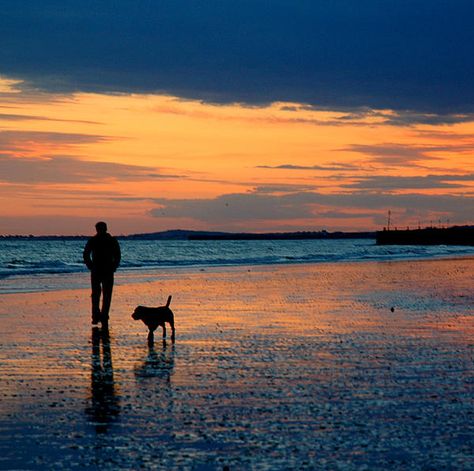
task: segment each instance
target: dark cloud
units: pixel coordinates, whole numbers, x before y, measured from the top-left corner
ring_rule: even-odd
[[[158,199],[154,200],[159,207],[149,212],[155,217],[178,218],[190,218],[214,227],[229,227],[246,223],[251,224],[256,221],[266,221],[297,220],[299,225],[303,219],[314,225],[318,224],[318,213],[325,217],[333,211],[347,213],[347,219],[356,217],[352,212],[363,212],[366,216],[372,212],[377,221],[383,211],[390,209],[402,213],[426,216],[435,213],[449,216],[452,221],[466,222],[472,218],[472,209],[474,205],[474,197],[470,195],[426,195],[414,193],[406,194],[392,194],[384,192],[357,192],[333,194],[324,194],[313,192],[303,192],[281,195],[260,194],[256,193],[223,195],[212,199]]]
[[[375,109],[365,106],[352,107],[335,105],[329,106],[324,106],[304,105],[299,104],[295,105],[282,105],[279,110],[288,112],[311,111],[321,111],[338,112],[342,115],[329,119],[305,118],[300,118],[287,119],[286,122],[295,122],[307,124],[314,124],[320,126],[344,126],[349,124],[352,126],[367,126],[370,118],[370,125],[374,126],[379,125],[404,126],[408,127],[422,124],[427,125],[449,125],[474,121],[474,113],[456,113],[444,112],[442,113],[426,112],[404,109],[391,109],[386,111]]]
[[[420,124],[427,125],[448,125],[474,121],[474,113],[450,113],[443,114],[425,113],[421,113],[410,111],[401,111],[390,115],[389,114],[381,115],[384,119],[383,124],[398,126],[411,126]]]
[[[191,218],[214,224],[219,223],[229,223],[241,221],[248,221],[278,219],[306,218],[311,216],[311,211],[304,205],[297,207],[289,202],[285,205],[286,198],[282,198],[264,194],[249,194],[234,194],[224,195],[211,199],[179,199],[175,200],[159,199],[154,200],[161,207],[151,210],[151,215],[159,217],[186,218]]]
[[[435,189],[460,188],[465,188],[465,183],[474,183],[474,173],[467,175],[438,175],[416,176],[379,176],[357,177],[358,181],[342,185],[343,188],[349,188],[372,191],[374,190],[387,191],[412,189],[410,190]]]
[[[405,145],[390,143],[371,145],[354,144],[347,148],[341,150],[359,153],[370,157],[371,162],[387,165],[400,166],[408,165],[412,166],[431,161],[442,160],[442,158],[432,154],[440,152],[453,154],[467,152],[471,153],[474,152],[474,142],[468,142],[466,143],[431,146],[421,146]]]
[[[111,139],[105,136],[87,134],[75,133],[48,132],[34,131],[0,131],[0,152],[17,152],[28,151],[37,144],[54,144],[64,146],[68,146],[101,142]]]
[[[346,211],[321,211],[316,214],[318,218],[341,219],[360,219],[373,218],[375,213],[365,212],[353,212],[353,213]]]
[[[357,170],[360,168],[357,166],[352,164],[340,163],[334,163],[330,165],[314,165],[308,166],[289,164],[284,164],[275,166],[265,165],[260,165],[255,168],[268,169],[274,169],[297,170],[306,170],[329,171],[342,171]]]
[[[42,121],[65,122],[86,124],[102,124],[96,121],[78,120],[61,119],[55,118],[51,118],[43,116],[30,115],[20,114],[4,113],[0,113],[0,121]]]
[[[46,120],[49,118],[45,118],[37,116],[16,114],[2,113],[0,113],[0,121],[15,121],[36,120]]]
[[[299,191],[309,191],[314,189],[314,185],[296,184],[269,184],[265,185],[261,185],[255,188],[254,192],[262,194],[290,193],[293,193]]]
[[[451,130],[426,130],[418,129],[413,135],[421,137],[427,139],[433,139],[449,141],[453,141],[457,143],[462,142],[470,146],[471,150],[474,150],[474,136],[473,134],[454,132]]]
[[[376,119],[378,124],[384,125],[399,126],[430,125],[449,125],[474,121],[474,113],[446,113],[439,114],[435,113],[421,112],[411,110],[383,111],[374,110],[369,108],[364,107],[359,109],[353,110],[335,119],[326,121],[327,125],[341,125],[345,124],[358,125],[367,125],[367,119]]]
[[[120,180],[135,181],[159,179],[173,179],[184,178],[177,175],[165,175],[158,173],[156,168],[107,162],[87,161],[72,157],[55,156],[42,158],[23,158],[0,154],[0,182],[29,184],[34,183],[101,183],[105,180]]]
[[[343,150],[364,154],[371,157],[371,161],[382,164],[397,165],[411,165],[419,163],[421,161],[432,160],[436,160],[439,158],[428,155],[427,151],[431,150],[432,148],[394,144],[388,143],[390,144],[368,145],[355,144]]]
[[[54,91],[159,92],[217,102],[239,101],[256,104],[279,100],[345,108],[367,106],[371,108],[407,110],[433,113],[433,120],[437,114],[463,115],[474,112],[474,57],[472,53],[474,4],[471,0],[402,0],[387,2],[376,0],[272,0],[208,0],[201,2],[190,0],[158,1],[154,0],[101,2],[94,0],[24,0],[3,0],[0,21],[0,74],[29,81],[32,86]]]

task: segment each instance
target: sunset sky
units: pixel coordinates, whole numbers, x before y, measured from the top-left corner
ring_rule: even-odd
[[[170,0],[100,1],[4,0],[0,15],[0,234],[89,234],[97,220],[106,220],[114,235],[182,228],[235,231],[340,230],[372,230],[384,227],[390,209],[395,227],[474,223],[474,2],[454,0],[271,0]]]

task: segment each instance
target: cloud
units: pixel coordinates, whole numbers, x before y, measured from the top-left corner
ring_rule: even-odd
[[[255,168],[268,169],[273,169],[296,170],[306,170],[329,171],[349,171],[358,170],[361,168],[353,164],[339,163],[334,163],[330,165],[313,165],[309,166],[289,164],[284,164],[275,166],[265,165],[260,165]]]
[[[0,74],[28,81],[25,85],[57,92],[89,91],[104,92],[158,92],[215,102],[242,102],[257,104],[275,101],[299,102],[321,106],[408,110],[435,115],[453,115],[460,119],[474,111],[474,57],[472,53],[474,4],[471,0],[420,0],[388,2],[377,0],[350,1],[295,0],[209,0],[200,3],[192,0],[157,1],[153,0],[101,2],[93,0],[42,0],[40,9],[37,2],[7,0],[2,3],[0,22]],[[415,118],[399,117],[401,125]]]
[[[11,183],[29,184],[34,183],[101,183],[105,180],[117,180],[138,181],[158,179],[179,179],[183,176],[160,174],[156,168],[107,162],[88,161],[73,157],[56,156],[41,158],[30,158],[14,157],[0,154],[0,181]]]
[[[354,144],[344,150],[363,154],[371,157],[371,161],[379,164],[400,166],[417,164],[422,161],[431,160],[439,160],[439,157],[430,156],[427,152],[433,148],[420,147],[395,144],[368,145]]]
[[[350,188],[362,190],[378,190],[383,191],[402,190],[409,189],[414,190],[435,189],[464,188],[467,186],[461,182],[474,183],[474,174],[466,175],[438,175],[416,176],[380,176],[380,175],[364,177],[357,177],[358,181],[342,185],[343,188]]]
[[[352,125],[367,126],[370,120],[370,124],[375,125],[403,126],[408,127],[419,125],[428,125],[432,126],[449,125],[474,121],[474,113],[455,113],[445,112],[441,113],[427,112],[423,112],[411,110],[394,110],[392,109],[388,111],[378,110],[366,107],[352,109],[342,108],[338,110],[345,113],[345,114],[324,122],[314,123],[321,125],[325,124],[333,126]]]
[[[187,218],[204,223],[211,227],[229,227],[260,222],[271,222],[278,224],[283,221],[297,221],[300,226],[303,219],[313,226],[318,224],[318,218],[325,217],[335,211],[341,216],[346,213],[348,219],[355,218],[357,213],[372,214],[375,221],[379,221],[380,215],[389,209],[402,213],[420,215],[428,217],[432,214],[448,215],[452,221],[471,222],[474,199],[473,195],[427,195],[414,193],[406,194],[395,194],[375,192],[358,192],[331,194],[323,194],[315,192],[302,192],[280,195],[273,195],[257,193],[230,194],[208,199],[155,199],[156,208],[149,213],[158,218]]]
[[[292,219],[301,217],[305,218],[311,216],[311,211],[304,205],[297,207],[289,202],[285,203],[288,197],[276,197],[269,194],[235,194],[223,195],[213,199],[157,199],[153,200],[161,207],[151,210],[150,214],[157,217],[190,218],[207,222],[214,224],[219,223],[230,223],[238,221],[246,221],[277,219]]]
[[[433,153],[474,153],[474,142],[468,142],[459,144],[419,146],[390,143],[370,145],[354,144],[346,148],[339,150],[359,153],[370,157],[371,162],[385,165],[402,166],[419,166],[424,163],[427,163],[431,161],[442,160],[442,157],[433,155]]]
[[[317,212],[316,216],[319,218],[338,219],[365,219],[374,217],[374,213],[366,212],[358,212],[338,211],[332,210],[334,211],[323,211]]]
[[[411,111],[400,111],[390,114],[380,114],[381,117],[385,118],[382,124],[397,126],[412,126],[421,124],[422,125],[449,125],[474,121],[474,113],[446,113],[442,114],[428,113],[422,113]]]
[[[0,121],[46,121],[61,122],[65,122],[85,124],[102,124],[96,121],[78,120],[63,119],[55,118],[51,118],[44,116],[28,115],[22,114],[4,113],[0,113]]]
[[[472,133],[462,133],[437,129],[437,130],[418,129],[414,134],[415,136],[420,137],[427,139],[432,139],[449,141],[453,141],[457,143],[465,141],[466,144],[469,145],[471,150],[474,149],[474,137]]]
[[[82,144],[102,142],[111,139],[105,136],[88,134],[74,133],[49,132],[33,131],[0,131],[0,152],[23,152],[28,151],[33,147],[38,144],[42,145],[49,144],[59,145],[63,147],[67,147]]]
[[[392,143],[378,144],[372,145],[354,144],[346,148],[341,150],[359,153],[370,157],[370,162],[379,164],[395,166],[424,166],[429,164],[433,161],[443,160],[442,157],[433,155],[433,153],[447,153],[454,154],[467,153],[472,154],[474,151],[474,142],[468,142],[464,143],[460,143],[444,145],[431,145],[427,146],[405,145]]]
[[[314,185],[296,184],[283,184],[279,183],[277,184],[273,184],[261,185],[254,188],[254,192],[262,194],[292,193],[299,191],[309,191],[314,189]]]
[[[409,127],[421,124],[435,126],[456,124],[474,121],[474,113],[448,113],[440,114],[419,112],[407,110],[377,110],[366,107],[347,107],[336,106],[330,107],[299,104],[277,103],[272,105],[284,114],[279,115],[251,116],[234,115],[219,113],[219,108],[215,107],[212,111],[206,110],[188,109],[175,105],[183,100],[177,99],[175,103],[170,101],[166,104],[153,107],[154,111],[162,114],[177,115],[203,119],[217,119],[221,121],[244,121],[248,123],[263,124],[267,125],[272,124],[302,124],[320,126],[373,126],[384,125]],[[297,112],[313,113],[307,117],[303,116]],[[329,117],[326,113],[332,113]]]

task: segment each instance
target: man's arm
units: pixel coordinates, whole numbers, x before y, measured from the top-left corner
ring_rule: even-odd
[[[117,239],[114,239],[115,243],[114,265],[114,271],[117,269],[120,264],[121,260],[121,251],[120,246]]]
[[[89,270],[92,270],[92,266],[93,266],[91,258],[91,252],[92,248],[91,246],[90,239],[86,244],[86,245],[83,252],[83,260]]]

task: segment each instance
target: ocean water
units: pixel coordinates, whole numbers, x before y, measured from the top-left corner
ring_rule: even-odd
[[[147,241],[125,240],[120,241],[122,249],[122,263],[116,279],[120,282],[126,282],[132,273],[135,277],[158,271],[163,272],[171,270],[193,269],[200,270],[212,267],[309,263],[374,261],[441,258],[474,255],[474,247],[462,246],[377,246],[373,239],[349,239],[347,240],[265,240],[243,241],[202,241],[168,240]],[[83,287],[88,285],[87,271],[82,261],[82,251],[85,244],[85,240],[37,240],[3,239],[0,243],[0,293],[51,290],[66,288]]]

